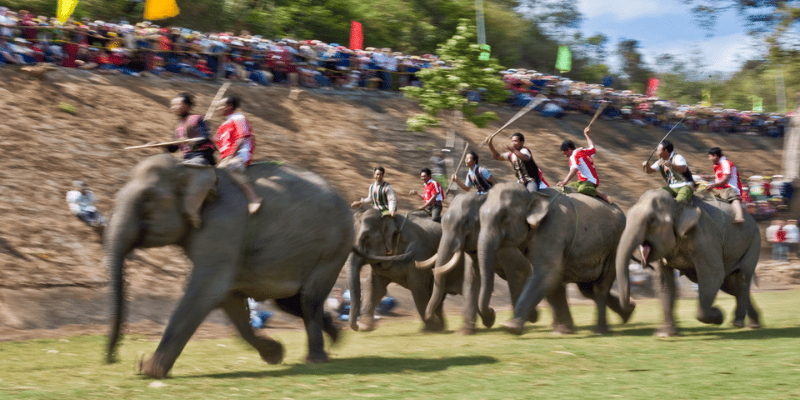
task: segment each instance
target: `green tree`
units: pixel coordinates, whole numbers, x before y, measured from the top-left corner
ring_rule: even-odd
[[[627,40],[623,39],[618,43],[617,52],[622,63],[622,71],[626,76],[632,89],[642,93],[647,86],[647,80],[654,74],[646,66],[639,51],[639,45],[637,40]]]
[[[417,75],[422,83],[421,87],[403,87],[405,96],[418,102],[425,112],[407,119],[407,127],[413,131],[423,131],[428,127],[438,126],[440,122],[439,115],[443,110],[461,111],[466,119],[479,127],[484,127],[489,120],[494,120],[498,118],[494,112],[475,113],[478,104],[467,99],[464,95],[466,91],[483,89],[483,97],[488,101],[502,101],[506,95],[503,83],[497,73],[501,68],[496,59],[480,60],[479,57],[482,51],[476,43],[475,27],[467,19],[462,19],[459,24],[453,37],[439,45],[437,52],[441,60],[448,64],[450,68],[431,68],[420,71]]]

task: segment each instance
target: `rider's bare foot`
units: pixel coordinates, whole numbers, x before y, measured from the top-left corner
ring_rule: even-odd
[[[603,193],[599,193],[598,191],[598,196],[609,204],[613,204],[613,202],[609,196]]]

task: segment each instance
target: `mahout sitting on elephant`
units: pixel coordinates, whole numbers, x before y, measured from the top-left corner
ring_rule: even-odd
[[[434,311],[432,318],[424,319],[425,309],[431,295],[433,282],[432,265],[417,268],[415,260],[426,260],[435,255],[441,235],[441,224],[434,222],[428,216],[406,215],[382,215],[380,211],[374,208],[359,210],[354,214],[355,240],[352,245],[352,252],[346,262],[351,295],[351,303],[349,320],[352,330],[370,331],[375,329],[374,314],[376,306],[386,293],[389,283],[396,283],[410,290],[417,310],[425,325],[424,331],[442,331],[444,327],[443,313],[441,307]],[[365,305],[361,305],[361,287],[360,272],[362,265],[367,263],[371,265],[371,271],[363,295]]]
[[[186,185],[198,170],[181,164],[167,153],[145,159],[136,166],[131,179],[118,193],[112,219],[105,233],[106,262],[111,274],[113,309],[112,327],[107,350],[108,361],[112,362],[125,315],[123,260],[135,248],[159,247],[174,244],[183,248],[193,265],[184,294],[170,320],[156,352],[139,366],[142,373],[160,379],[167,374],[188,341],[208,313],[219,306],[224,310],[245,340],[258,350],[262,358],[269,363],[280,363],[283,357],[283,346],[275,340],[255,335],[250,324],[247,297],[260,301],[273,298],[279,308],[303,319],[308,337],[308,362],[326,362],[329,358],[324,349],[323,331],[335,341],[339,333],[330,316],[324,312],[323,305],[334,284],[351,247],[353,235],[352,215],[347,205],[330,184],[315,174],[290,167],[265,164],[251,165],[246,172],[259,196],[269,199],[257,214],[249,215],[247,198],[225,170],[214,169],[219,183],[216,197],[207,199],[202,208],[203,228],[195,229],[183,216]]]
[[[480,287],[477,253],[478,236],[480,232],[479,210],[487,195],[469,192],[455,196],[442,218],[442,235],[437,254],[427,262],[435,262],[433,293],[426,309],[425,319],[433,317],[434,311],[440,309],[446,293],[462,293],[465,299],[462,312],[464,323],[461,329],[462,334],[471,334],[475,332],[478,291]],[[530,273],[530,264],[525,260],[521,263],[512,264],[513,257],[506,257],[501,253],[496,264],[495,272],[508,282],[512,306],[516,301]],[[495,314],[481,315],[484,326],[491,328],[495,321]],[[463,270],[459,268],[463,263]]]
[[[503,183],[492,188],[480,211],[480,232],[478,240],[478,257],[481,274],[481,285],[479,299],[479,312],[483,315],[494,312],[489,306],[496,262],[502,249],[504,257],[513,257],[521,262],[529,262],[533,269],[514,307],[514,317],[503,325],[510,333],[521,334],[525,320],[536,320],[536,306],[546,296],[554,312],[554,332],[569,333],[574,332],[574,325],[566,299],[566,284],[572,282],[577,284],[583,295],[595,301],[597,308],[597,322],[595,333],[609,332],[605,314],[607,306],[620,315],[626,323],[634,308],[621,309],[618,299],[609,292],[616,275],[613,266],[618,240],[625,226],[625,215],[616,205],[609,205],[599,198],[573,193],[568,194],[550,188],[531,193],[517,183]]]
[[[736,297],[734,326],[743,327],[745,315],[750,318],[750,327],[760,327],[759,315],[752,302],[750,290],[761,248],[760,232],[753,218],[747,214],[743,223],[734,223],[735,212],[730,204],[709,198],[702,199],[695,195],[690,206],[680,204],[664,189],[647,190],[628,211],[626,226],[620,241],[616,258],[616,267],[621,300],[624,309],[630,302],[629,262],[632,256],[639,258],[643,266],[656,261],[662,287],[661,296],[663,315],[663,325],[655,332],[657,336],[673,336],[677,334],[673,308],[677,293],[673,273],[676,269],[698,284],[698,302],[697,319],[704,323],[721,324],[724,320],[722,312],[712,305],[719,289]]]

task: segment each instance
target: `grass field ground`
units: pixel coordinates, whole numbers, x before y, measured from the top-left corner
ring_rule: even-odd
[[[630,324],[622,325],[616,315],[610,318],[616,333],[604,336],[591,335],[595,308],[589,304],[571,307],[579,332],[572,336],[551,335],[548,312],[522,336],[511,336],[495,327],[470,337],[455,334],[461,319],[452,315],[448,321],[451,331],[443,334],[420,334],[418,321],[388,322],[372,333],[345,332],[344,339],[329,349],[334,361],[323,365],[304,364],[306,334],[298,331],[267,332],[284,344],[287,356],[282,365],[268,365],[261,361],[256,351],[239,338],[190,341],[168,378],[159,382],[144,378],[135,371],[136,360],[154,351],[157,343],[142,336],[126,335],[119,353],[120,364],[102,364],[105,336],[79,336],[57,340],[36,340],[0,343],[0,398],[27,399],[170,398],[193,399],[235,398],[302,399],[386,398],[483,399],[557,398],[690,399],[777,399],[800,398],[800,316],[800,291],[775,291],[754,294],[755,301],[762,313],[763,330],[737,329],[730,325],[733,298],[724,294],[716,301],[728,318],[723,326],[707,326],[694,320],[696,299],[682,299],[677,306],[681,336],[662,340],[651,336],[661,319],[660,304],[653,300],[640,302]],[[500,313],[498,322],[510,316]]]

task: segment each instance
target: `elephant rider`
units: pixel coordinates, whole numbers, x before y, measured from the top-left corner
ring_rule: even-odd
[[[464,190],[468,192],[472,187],[476,188],[479,195],[485,194],[496,184],[496,180],[487,169],[478,165],[479,157],[475,151],[469,151],[465,158],[465,163],[469,169],[464,183],[454,174],[451,180]]]
[[[570,140],[566,140],[561,144],[560,148],[563,153],[569,160],[570,169],[568,174],[562,181],[558,183],[558,186],[566,186],[576,174],[579,181],[568,184],[577,188],[577,192],[591,196],[599,197],[611,205],[612,201],[607,194],[597,191],[599,183],[599,179],[593,163],[593,156],[596,152],[595,146],[590,136],[590,127],[584,128],[584,135],[589,145],[589,148],[576,148],[575,144]]]
[[[215,141],[220,153],[220,162],[218,167],[227,170],[231,176],[242,188],[248,199],[248,209],[250,214],[257,212],[261,206],[262,198],[258,197],[249,183],[245,172],[246,166],[250,164],[255,147],[255,139],[249,122],[243,114],[238,111],[240,104],[240,99],[235,96],[229,96],[218,105],[226,119],[217,129]]]
[[[203,115],[191,114],[191,109],[194,104],[194,96],[186,92],[181,93],[171,101],[171,110],[178,118],[177,124],[175,130],[175,139],[178,140],[198,138],[204,138],[201,141],[168,146],[167,150],[172,153],[179,149],[183,152],[184,160],[194,164],[207,165],[212,166],[216,164],[214,157],[215,148],[214,144],[210,139]]]
[[[189,176],[186,186],[186,193],[184,197],[184,215],[195,228],[201,228],[200,210],[204,201],[208,194],[214,191],[216,184],[216,175],[212,167],[216,164],[214,157],[215,148],[214,143],[210,140],[208,130],[202,115],[191,114],[191,109],[194,104],[194,95],[183,91],[171,101],[171,110],[178,118],[175,130],[175,139],[179,140],[195,138],[204,138],[200,141],[167,146],[166,150],[172,153],[180,149],[183,153],[184,165],[197,169],[187,176]]]
[[[370,185],[367,197],[351,203],[351,207],[360,207],[362,204],[370,202],[376,209],[380,210],[383,215],[388,214],[394,218],[396,211],[396,205],[397,203],[395,193],[391,185],[384,181],[385,169],[381,166],[376,166],[373,171],[374,175],[374,182]]]
[[[664,179],[669,185],[662,188],[671,194],[678,202],[686,205],[690,204],[694,190],[694,180],[692,174],[684,157],[674,152],[674,146],[670,141],[665,139],[657,146],[658,160],[649,166],[646,160],[642,165],[644,171],[649,174],[659,171]]]
[[[408,193],[412,195],[416,194],[420,196],[424,203],[417,209],[424,210],[432,217],[433,222],[440,222],[442,210],[443,192],[440,184],[431,178],[431,170],[426,167],[421,169],[420,178],[424,184],[424,192],[420,195],[416,190],[412,190]]]
[[[507,146],[507,151],[501,154],[495,149],[491,138],[489,139],[488,144],[493,157],[497,160],[502,161],[509,161],[514,168],[520,183],[522,183],[532,193],[550,186],[544,181],[542,172],[538,167],[532,155],[532,153],[524,144],[525,139],[523,134],[517,132],[511,135],[512,146]]]
[[[742,188],[737,169],[734,164],[723,155],[722,150],[718,147],[713,147],[708,152],[708,158],[712,163],[715,176],[715,182],[708,185],[698,191],[699,193],[710,191],[712,195],[721,200],[729,203],[733,206],[734,216],[733,223],[740,223],[744,222],[743,212],[741,204],[741,198]]]

